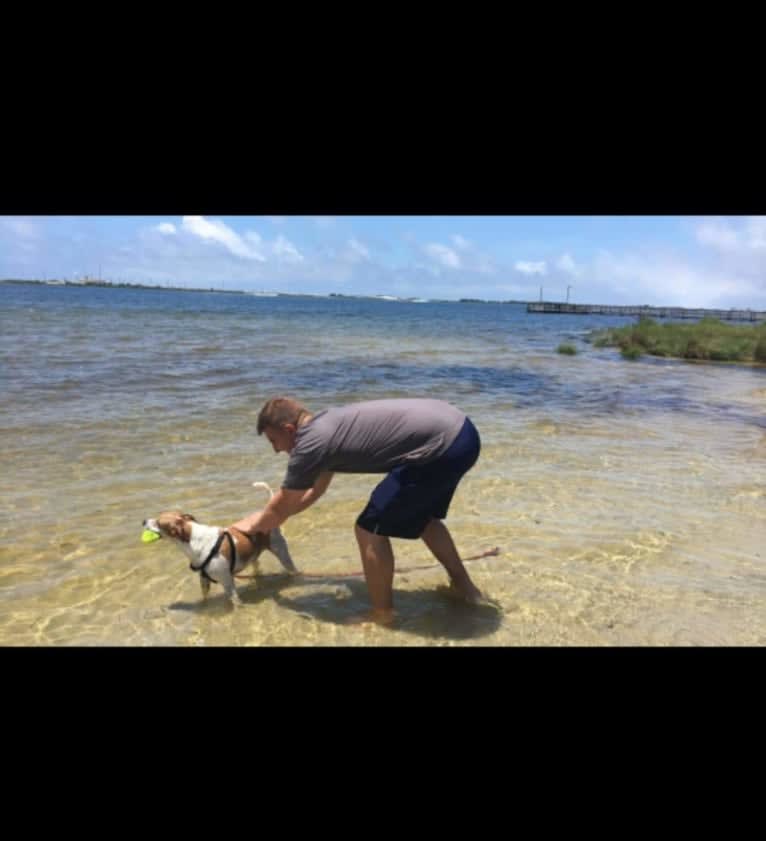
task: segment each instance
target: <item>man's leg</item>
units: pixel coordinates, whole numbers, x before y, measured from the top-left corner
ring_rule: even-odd
[[[442,521],[437,519],[431,519],[421,536],[426,545],[439,562],[444,566],[450,577],[453,588],[469,603],[477,603],[485,601],[483,595],[471,580],[459,556],[449,531]]]
[[[371,618],[375,621],[385,623],[390,622],[393,617],[393,590],[394,558],[390,540],[388,537],[370,532],[355,524],[355,534],[359,546],[361,558],[372,605],[372,614]]]

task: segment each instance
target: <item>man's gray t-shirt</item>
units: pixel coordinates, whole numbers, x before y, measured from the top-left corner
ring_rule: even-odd
[[[384,473],[401,464],[425,464],[441,456],[457,438],[467,416],[449,403],[433,399],[389,399],[362,402],[320,411],[298,429],[295,446],[290,454],[286,475],[282,487],[291,490],[303,490],[312,487],[321,472],[370,473]]]

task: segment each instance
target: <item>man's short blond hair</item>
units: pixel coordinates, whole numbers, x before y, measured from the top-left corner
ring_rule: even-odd
[[[297,426],[302,415],[309,413],[306,407],[296,400],[288,397],[276,397],[267,401],[259,412],[257,423],[257,432],[260,436],[266,427],[280,428],[284,425],[289,423]]]

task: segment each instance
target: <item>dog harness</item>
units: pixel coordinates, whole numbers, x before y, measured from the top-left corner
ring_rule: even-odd
[[[233,576],[236,564],[236,547],[231,535],[228,531],[222,531],[210,552],[200,567],[195,567],[191,562],[190,567],[193,571],[198,572],[205,578],[213,583],[219,583],[208,574],[206,568],[209,563],[218,552],[225,537],[228,540],[231,553],[230,562],[230,569]]]

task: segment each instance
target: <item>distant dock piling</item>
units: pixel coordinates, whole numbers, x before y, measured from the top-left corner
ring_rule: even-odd
[[[636,306],[575,304],[560,302],[528,302],[527,313],[558,314],[584,314],[630,316],[677,319],[701,319],[707,317],[728,321],[757,322],[766,320],[766,312],[751,310],[690,309],[678,307],[656,307],[645,305]]]

